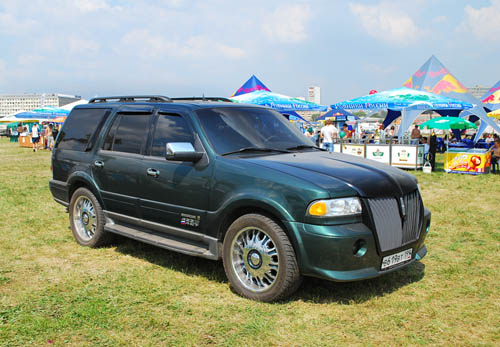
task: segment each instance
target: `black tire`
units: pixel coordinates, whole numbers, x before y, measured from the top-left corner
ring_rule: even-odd
[[[280,226],[270,218],[259,214],[248,214],[240,217],[231,224],[225,236],[223,246],[223,264],[228,279],[233,289],[239,294],[247,298],[259,301],[270,302],[285,298],[297,290],[302,281],[293,246],[286,234]],[[248,236],[252,237],[256,242],[250,240]],[[270,241],[265,238],[269,237]]]
[[[69,208],[69,218],[72,232],[76,240],[80,245],[95,248],[107,245],[112,242],[113,236],[112,234],[104,230],[105,218],[101,205],[93,193],[88,189],[83,187],[76,189],[71,198]],[[87,227],[94,232],[86,234],[87,226],[90,222],[89,222],[84,226],[83,221],[84,213],[87,213],[87,221],[89,220],[96,226],[93,228]],[[79,207],[75,206],[78,203],[80,207],[80,202],[89,206],[91,203],[92,208],[87,208],[83,213],[79,213]],[[83,217],[78,217],[83,215]]]

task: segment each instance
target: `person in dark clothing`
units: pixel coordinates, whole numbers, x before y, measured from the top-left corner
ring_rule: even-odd
[[[437,137],[434,131],[432,133],[429,139],[429,161],[431,165],[432,169],[432,171],[435,171],[435,163],[436,151],[437,147],[436,142]]]

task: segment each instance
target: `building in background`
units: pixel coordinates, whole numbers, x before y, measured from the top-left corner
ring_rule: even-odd
[[[468,91],[475,97],[479,99],[489,90],[489,88],[485,86],[476,85],[475,87],[467,87]]]
[[[50,93],[43,93],[41,94],[8,94],[0,95],[0,117],[10,115],[22,111],[30,111],[42,107],[50,106],[59,107],[81,100],[80,96]]]
[[[319,86],[312,86],[308,88],[308,96],[307,100],[311,102],[313,102],[317,104],[321,104],[321,91]]]

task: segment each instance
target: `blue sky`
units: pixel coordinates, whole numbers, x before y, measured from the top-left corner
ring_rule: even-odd
[[[322,89],[322,103],[329,104],[366,94],[372,89],[382,90],[399,87],[434,53],[465,86],[480,85],[491,86],[500,79],[498,60],[500,54],[500,0],[469,1],[455,0],[424,0],[402,1],[383,0],[239,1],[206,0],[202,1],[165,0],[139,1],[83,0],[1,0],[0,5],[0,93],[23,92],[59,92],[85,96],[128,94],[160,94],[173,96],[204,95],[229,96],[254,73],[272,90],[292,96],[305,96],[309,85],[319,85]]]

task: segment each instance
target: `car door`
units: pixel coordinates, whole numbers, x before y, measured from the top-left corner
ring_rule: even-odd
[[[166,160],[166,144],[170,142],[190,142],[198,150],[203,150],[201,143],[196,138],[189,123],[189,119],[184,115],[176,113],[160,113],[155,117],[151,143],[148,155],[143,158],[143,171],[141,175],[141,211],[143,219],[165,225],[183,228],[194,231],[203,231],[205,227],[206,211],[208,206],[211,176],[213,168],[207,156],[197,163]]]
[[[96,153],[92,165],[92,170],[96,183],[100,190],[106,210],[127,217],[140,218],[139,212],[140,178],[142,171],[142,161],[149,132],[151,127],[153,107],[135,107],[129,106],[120,109],[106,134],[101,147]]]

